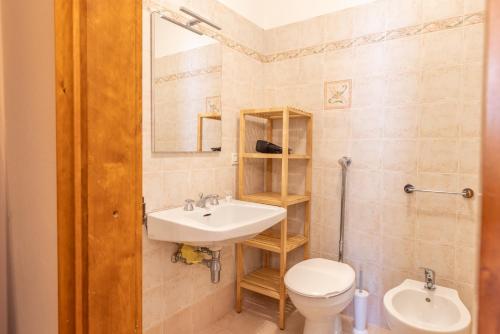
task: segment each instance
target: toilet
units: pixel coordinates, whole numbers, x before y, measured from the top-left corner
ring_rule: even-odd
[[[340,312],[348,306],[353,298],[355,290],[355,271],[348,265],[343,263],[320,258],[316,258],[303,261],[290,268],[284,277],[284,281],[291,299],[296,308],[305,318],[304,334],[342,334],[342,328],[340,318]]]

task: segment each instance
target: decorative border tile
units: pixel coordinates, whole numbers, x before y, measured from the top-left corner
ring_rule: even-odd
[[[417,26],[412,26],[391,30],[386,33],[386,40],[390,40],[408,37],[417,35],[421,33],[422,31],[422,25],[415,25]]]
[[[268,63],[297,58],[304,56],[325,52],[329,52],[347,48],[402,38],[414,36],[422,34],[456,28],[468,25],[476,24],[484,22],[484,12],[463,15],[418,25],[405,27],[388,31],[370,34],[351,39],[328,42],[323,44],[285,51],[274,54],[263,56],[264,62]]]
[[[221,73],[222,71],[222,67],[223,66],[219,65],[217,66],[213,66],[205,68],[203,68],[191,71],[182,72],[171,74],[165,76],[159,77],[155,79],[155,84],[162,84],[167,82],[190,78],[202,75],[210,74],[215,73]]]
[[[199,26],[198,29],[207,35],[215,39],[225,46],[248,56],[263,63],[269,63],[297,58],[358,46],[413,36],[465,26],[484,22],[485,18],[484,12],[478,12],[426,23],[414,26],[410,26],[362,36],[351,39],[336,41],[332,41],[321,44],[290,50],[278,52],[273,54],[265,55],[230,38],[219,32],[205,26]],[[151,11],[161,11],[182,22],[187,22],[188,18],[165,6],[155,3],[155,0],[144,0],[144,7]]]
[[[485,21],[485,13],[483,12],[479,12],[477,13],[469,14],[464,16],[463,24],[464,26],[481,23]]]

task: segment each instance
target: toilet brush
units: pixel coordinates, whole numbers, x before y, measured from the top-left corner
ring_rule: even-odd
[[[355,291],[354,300],[354,323],[353,334],[368,334],[367,327],[367,306],[368,302],[369,292],[363,289],[363,272],[360,268],[358,278],[358,287]]]

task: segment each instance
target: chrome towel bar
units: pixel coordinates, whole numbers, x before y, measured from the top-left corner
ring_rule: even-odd
[[[474,195],[474,191],[470,188],[465,188],[460,192],[452,192],[435,190],[423,189],[419,189],[414,186],[414,185],[410,184],[406,184],[404,187],[404,191],[407,193],[419,192],[438,193],[447,194],[460,195],[464,197],[465,198],[472,198]]]

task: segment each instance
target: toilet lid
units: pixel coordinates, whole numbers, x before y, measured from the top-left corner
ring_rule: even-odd
[[[326,298],[335,296],[343,293],[348,290],[353,286],[355,279],[355,272],[349,265],[338,262],[320,258],[316,258],[303,261],[293,266],[286,274],[284,280],[288,289],[298,294],[309,297],[322,297]]]

